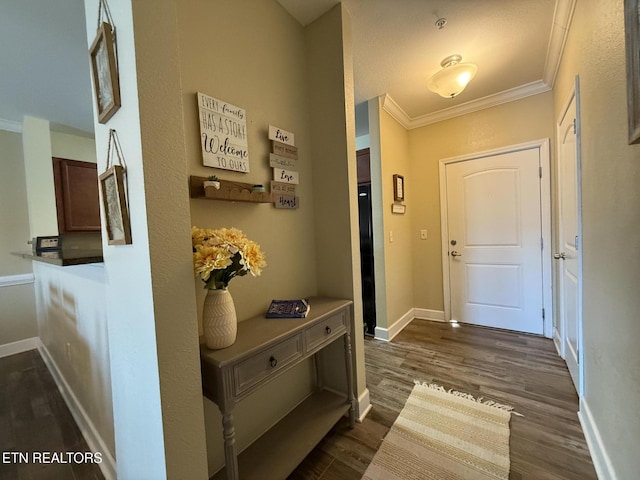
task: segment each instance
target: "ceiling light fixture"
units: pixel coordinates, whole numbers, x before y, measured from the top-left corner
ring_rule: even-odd
[[[434,74],[427,82],[427,87],[433,92],[445,98],[452,98],[460,94],[474,77],[478,70],[477,64],[469,63],[460,63],[462,59],[461,55],[454,54],[444,59],[441,63],[442,69]]]

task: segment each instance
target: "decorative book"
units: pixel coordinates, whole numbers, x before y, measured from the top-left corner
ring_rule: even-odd
[[[266,314],[266,318],[304,318],[309,314],[310,307],[306,299],[298,299],[296,300],[274,300],[272,301]]]

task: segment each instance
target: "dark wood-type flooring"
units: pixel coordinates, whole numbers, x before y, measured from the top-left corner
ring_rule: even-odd
[[[90,463],[77,464],[73,463],[37,463],[3,462],[5,452],[15,452],[28,453],[31,461],[33,452],[91,452],[88,447],[47,368],[36,349],[0,359],[0,480],[95,480],[104,478],[98,466]]]
[[[291,475],[289,480],[339,480],[360,479],[387,432],[402,408],[416,380],[431,382],[513,406],[523,417],[511,416],[511,480],[588,480],[597,479],[577,417],[578,399],[564,363],[557,355],[552,341],[541,337],[463,325],[457,329],[447,324],[416,319],[408,326],[390,343],[369,339],[365,341],[366,376],[373,407],[363,422],[351,431],[345,419],[341,421]],[[0,452],[47,451],[51,452],[90,451],[37,351],[32,351],[0,359]],[[0,456],[0,480],[67,480],[104,479],[97,465],[64,465],[4,464]]]
[[[351,430],[344,419],[336,426],[292,474],[288,480],[341,480],[360,479],[387,432],[399,414],[416,380],[436,383],[446,387],[513,406],[523,417],[512,415],[510,440],[511,480],[584,480],[597,479],[577,416],[578,398],[563,360],[558,356],[551,340],[536,336],[465,325],[455,328],[448,324],[416,319],[389,343],[370,339],[364,340],[367,383],[373,408],[363,422]]]

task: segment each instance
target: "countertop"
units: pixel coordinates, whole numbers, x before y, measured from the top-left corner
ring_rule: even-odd
[[[28,260],[38,261],[59,266],[65,266],[80,265],[96,263],[100,263],[104,262],[102,250],[93,250],[69,249],[71,250],[53,251],[42,252],[36,253],[31,251],[27,252],[12,252],[12,254]]]

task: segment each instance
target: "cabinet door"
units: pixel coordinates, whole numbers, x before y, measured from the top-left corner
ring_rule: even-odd
[[[97,165],[93,163],[57,158],[53,157],[53,164],[59,234],[71,232],[96,231],[101,230],[98,186]]]
[[[357,172],[358,184],[369,183],[371,182],[370,163],[370,149],[368,148],[356,151],[357,159]]]

